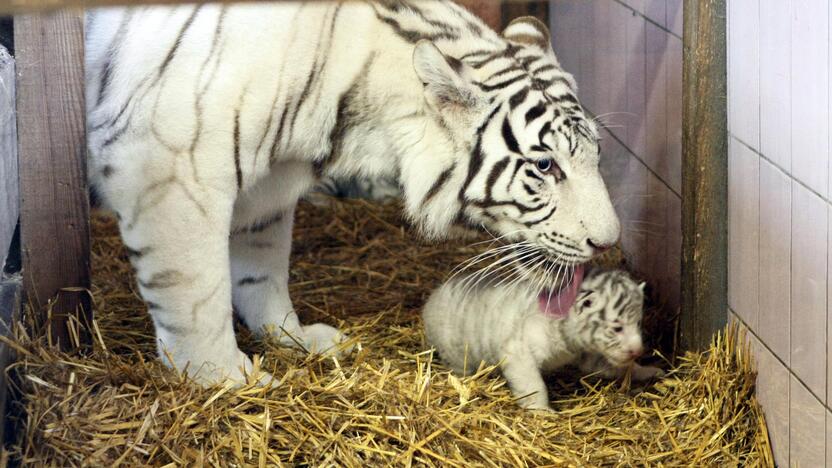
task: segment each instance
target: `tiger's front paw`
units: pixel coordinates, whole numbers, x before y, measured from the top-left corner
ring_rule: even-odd
[[[518,401],[521,407],[527,410],[546,412],[554,412],[554,409],[550,405],[548,401],[539,399],[528,401],[531,397],[527,397]]]
[[[304,347],[311,353],[338,357],[352,351],[353,345],[345,346],[341,344],[349,338],[337,329],[328,325],[318,323],[303,327],[304,343]]]
[[[271,374],[263,370],[257,365],[244,353],[238,350],[232,358],[224,360],[225,362],[206,361],[196,368],[189,364],[187,374],[196,382],[206,387],[216,385],[230,385],[235,388],[253,384],[262,387],[276,387],[279,383]]]

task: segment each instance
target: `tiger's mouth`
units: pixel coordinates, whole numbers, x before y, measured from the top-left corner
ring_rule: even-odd
[[[576,302],[584,276],[585,263],[564,262],[542,250],[537,250],[532,256],[532,261],[526,255],[523,264],[519,264],[518,268],[528,270],[528,276],[534,284],[541,285],[542,289],[538,296],[538,301],[541,312],[550,317],[559,318],[566,317]]]
[[[585,267],[582,263],[573,267],[567,267],[571,269],[565,276],[565,280],[560,282],[559,286],[554,284],[547,288],[545,288],[538,294],[538,302],[541,312],[545,315],[555,318],[565,318],[576,302],[584,276]],[[552,282],[558,282],[558,278],[554,278]]]

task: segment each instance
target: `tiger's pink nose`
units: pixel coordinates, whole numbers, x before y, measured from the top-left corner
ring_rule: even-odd
[[[597,253],[602,253],[608,250],[612,247],[613,244],[597,244],[593,241],[591,239],[587,239],[587,244]]]

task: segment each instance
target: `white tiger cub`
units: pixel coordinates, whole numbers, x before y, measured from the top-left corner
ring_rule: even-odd
[[[520,287],[482,285],[470,290],[465,278],[455,278],[441,285],[430,297],[423,310],[423,319],[427,341],[455,372],[463,375],[476,370],[481,362],[491,365],[498,364],[519,404],[525,408],[550,410],[547,390],[542,375],[574,363],[585,373],[599,372],[601,376],[609,378],[620,377],[632,364],[631,375],[634,380],[644,380],[663,374],[659,368],[643,367],[633,361],[643,353],[641,330],[644,283],[638,284],[623,271],[590,269],[581,283],[577,300],[568,311],[555,306],[557,299],[547,292],[533,291],[524,285]]]
[[[139,281],[139,290],[154,321],[159,349],[164,361],[208,384],[227,378],[242,381],[253,363],[237,346],[232,325],[232,308],[253,331],[269,333],[285,344],[324,349],[345,338],[338,330],[324,324],[300,325],[288,293],[293,207],[320,177],[398,177],[408,216],[427,237],[440,238],[458,232],[487,230],[533,246],[541,259],[572,264],[584,263],[618,239],[620,226],[599,171],[598,130],[580,107],[573,78],[558,66],[545,25],[531,18],[516,19],[500,35],[451,1],[380,1],[211,4],[103,9],[89,13],[86,28],[86,92],[90,179],[105,204],[115,211]]]

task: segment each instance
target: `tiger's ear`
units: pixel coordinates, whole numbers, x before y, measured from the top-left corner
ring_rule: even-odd
[[[529,45],[534,45],[539,47],[545,51],[551,48],[551,41],[549,31],[545,24],[536,18],[531,16],[525,16],[514,19],[503,31],[502,37],[511,42]]]
[[[481,94],[474,84],[473,71],[470,66],[455,58],[444,55],[430,40],[421,40],[416,44],[413,54],[413,64],[417,75],[423,85],[430,104],[441,111],[457,109],[461,110],[474,107],[481,102]]]

